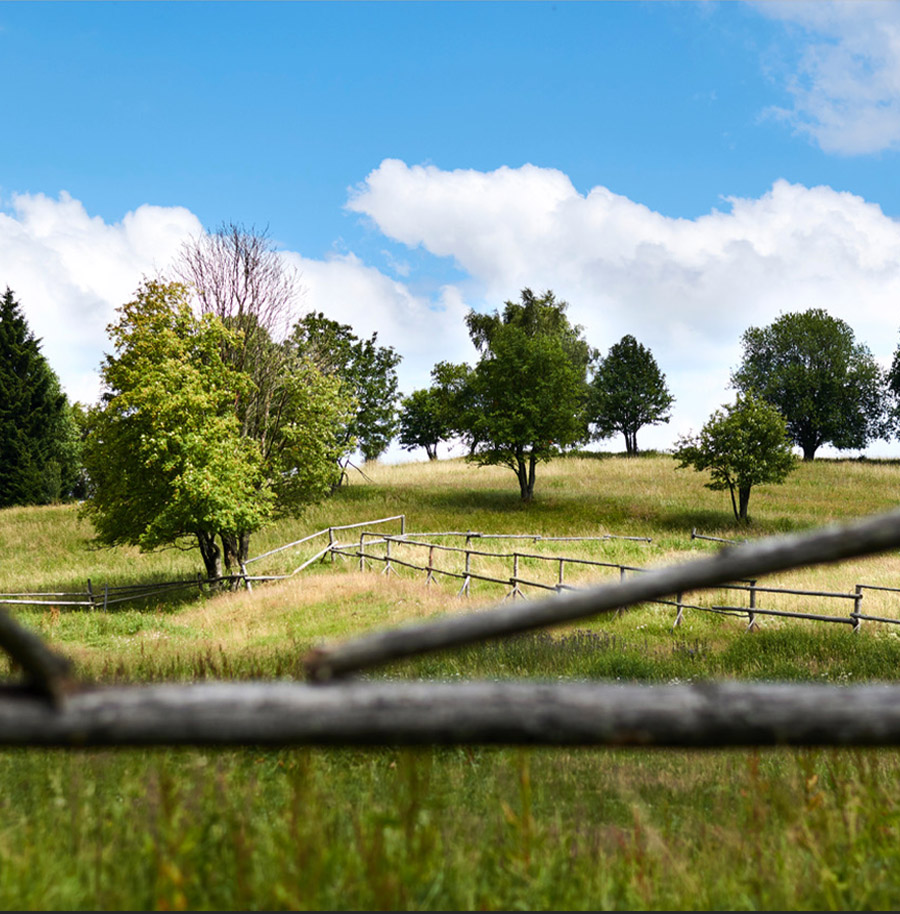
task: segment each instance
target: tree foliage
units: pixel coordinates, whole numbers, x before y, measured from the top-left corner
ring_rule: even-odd
[[[346,453],[358,446],[365,460],[375,460],[386,450],[397,430],[397,403],[399,398],[396,368],[402,357],[391,347],[378,346],[376,332],[369,339],[358,339],[351,326],[329,319],[322,313],[311,312],[296,323],[291,340],[298,354],[309,359],[320,371],[341,381],[356,404],[355,410],[342,432]]]
[[[80,441],[67,399],[60,387],[58,379],[44,357],[11,290],[7,288],[0,301],[0,507],[47,504],[77,494],[80,477]]]
[[[626,335],[610,349],[606,357],[599,362],[592,378],[589,405],[589,416],[594,426],[594,438],[605,439],[617,433],[624,434],[627,455],[632,456],[638,454],[637,433],[643,426],[668,423],[674,398],[667,388],[665,378],[651,352],[630,335]]]
[[[729,490],[735,518],[743,523],[748,520],[748,506],[751,489],[755,485],[783,482],[795,465],[790,438],[784,418],[777,409],[755,394],[739,394],[735,403],[713,413],[698,436],[686,436],[678,440],[674,454],[680,468],[691,467],[698,471],[710,471],[711,481],[705,485],[711,490]]]
[[[447,428],[443,421],[437,392],[432,389],[419,389],[403,399],[399,416],[399,441],[404,450],[413,450],[420,447],[425,449],[429,459],[433,461],[437,459],[437,445],[447,437]]]
[[[805,460],[812,460],[819,446],[830,444],[839,450],[864,448],[870,441],[888,434],[884,374],[865,345],[856,343],[852,329],[843,321],[830,316],[823,309],[810,309],[804,312],[785,314],[766,328],[749,328],[742,337],[744,350],[742,362],[731,378],[733,385],[742,392],[754,391],[779,409],[784,417],[792,440],[802,449]]]
[[[479,465],[507,465],[517,476],[523,501],[529,502],[533,497],[537,464],[587,438],[586,405],[587,388],[586,371],[592,352],[581,336],[581,327],[573,327],[566,316],[567,303],[556,300],[551,290],[539,297],[525,288],[518,303],[506,301],[503,315],[468,313],[467,322],[471,339],[482,355],[474,370],[467,372],[460,366],[444,366],[448,391],[453,393],[456,429],[469,444],[469,459]]]
[[[114,350],[102,365],[103,401],[88,414],[85,459],[92,488],[85,509],[104,544],[129,543],[148,549],[188,541],[198,544],[210,579],[222,574],[222,550],[244,542],[277,511],[292,513],[327,493],[331,482],[337,445],[333,428],[345,416],[336,386],[308,363],[299,363],[284,372],[272,395],[280,410],[259,436],[245,434],[246,402],[255,396],[255,381],[229,357],[241,348],[241,333],[214,314],[194,315],[185,286],[176,283],[146,282],[133,300],[119,309],[119,321],[109,328]]]

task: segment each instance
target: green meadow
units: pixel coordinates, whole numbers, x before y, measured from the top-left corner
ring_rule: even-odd
[[[252,746],[237,750],[0,751],[0,908],[133,909],[887,909],[900,907],[900,764],[895,750],[743,750],[709,751],[484,748],[434,749],[260,749]],[[714,553],[717,544],[691,538],[691,531],[733,539],[796,531],[892,509],[900,493],[900,464],[884,461],[818,461],[801,464],[784,485],[753,490],[748,527],[735,526],[726,494],[707,491],[700,476],[662,455],[568,457],[538,468],[535,502],[523,507],[512,472],[451,461],[366,468],[330,499],[255,536],[253,556],[323,528],[405,513],[408,531],[469,531],[559,536],[640,535],[651,543],[620,539],[586,542],[483,540],[477,548],[653,567]],[[503,586],[475,581],[466,599],[455,577],[427,586],[424,573],[370,563],[365,573],[351,557],[314,564],[294,578],[215,595],[200,585],[102,612],[60,605],[14,609],[15,615],[74,661],[82,678],[102,682],[301,677],[301,658],[311,646],[441,613],[471,611],[505,597]],[[618,615],[394,664],[371,677],[595,679],[669,683],[715,678],[824,682],[897,681],[900,668],[900,627],[866,622],[856,634],[847,626],[767,617],[752,634],[740,618],[689,610],[676,630],[672,607],[646,606]],[[201,565],[196,552],[97,549],[75,505],[0,511],[0,592],[67,591],[115,585],[195,578]],[[765,582],[801,589],[850,592],[857,583],[900,587],[900,552],[847,563],[780,574]],[[287,573],[326,544],[322,539],[251,565],[255,573]],[[851,609],[805,597],[770,597],[759,605],[840,615]],[[900,618],[900,595],[869,593],[862,611]],[[571,584],[611,579],[616,570],[570,565],[565,570]],[[556,563],[522,559],[521,576],[554,583]],[[510,575],[508,559],[477,559],[484,574]],[[394,556],[423,564],[422,549],[395,547]],[[14,675],[0,658],[0,675]]]

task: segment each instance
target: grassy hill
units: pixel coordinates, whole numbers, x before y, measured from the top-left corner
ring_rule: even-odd
[[[894,751],[448,750],[257,750],[234,751],[0,752],[0,907],[32,908],[728,908],[894,908],[900,903],[900,806],[893,788],[900,768]],[[369,467],[329,501],[257,535],[250,552],[257,554],[321,528],[404,513],[408,529],[593,536],[604,533],[652,537],[652,542],[529,544],[528,549],[650,567],[713,552],[715,544],[690,539],[692,531],[737,538],[800,529],[893,508],[900,490],[900,466],[889,462],[823,461],[801,465],[785,484],[753,491],[749,529],[734,526],[726,494],[706,491],[701,477],[663,456],[567,458],[539,469],[535,503],[522,506],[510,471],[468,467],[462,461]],[[457,598],[458,580],[427,588],[421,575],[383,576],[348,561],[316,565],[288,581],[210,597],[197,591],[110,612],[21,609],[16,614],[76,660],[81,674],[101,681],[298,676],[300,656],[314,643],[441,612],[459,612],[500,599],[502,588],[476,583],[470,600]],[[670,609],[647,607],[566,629],[423,658],[372,675],[452,678],[522,676],[667,681],[720,677],[830,681],[897,680],[900,667],[900,628],[868,624],[855,636],[844,626],[770,619],[753,635],[735,618],[688,612],[684,626],[673,632]],[[130,549],[97,550],[75,506],[0,511],[0,591],[60,589],[196,576],[198,555],[174,550],[147,556]],[[900,587],[900,555],[892,554],[776,578],[802,588],[848,591],[858,581]],[[315,547],[258,563],[268,573],[292,568]]]

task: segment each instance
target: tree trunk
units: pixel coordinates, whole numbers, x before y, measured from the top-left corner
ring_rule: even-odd
[[[208,580],[214,582],[222,577],[222,559],[221,552],[215,540],[215,535],[204,532],[197,532],[197,537],[199,546],[204,563]]]
[[[221,539],[225,573],[232,574],[239,566],[239,544],[237,535],[227,534],[222,534]]]
[[[225,572],[229,575],[233,574],[238,575],[242,573],[244,564],[249,555],[250,532],[242,532],[236,535],[230,534],[220,534],[223,548]],[[235,581],[231,586],[236,587],[239,582]]]
[[[520,486],[520,492],[522,501],[528,503],[532,501],[535,481],[536,458],[533,452],[529,455],[527,464],[523,454],[517,454],[516,458],[517,462],[517,469],[516,471]]]
[[[739,487],[739,520],[745,523],[748,521],[748,506],[751,488],[749,485]]]
[[[736,520],[740,520],[738,505],[735,496],[735,486],[729,479],[728,483],[731,500],[734,516]]]
[[[802,449],[804,461],[810,461],[814,460],[815,453],[822,442],[815,435],[803,436],[797,443]]]
[[[437,450],[437,443],[427,443],[425,446],[426,452],[430,461],[434,461],[438,459]]]

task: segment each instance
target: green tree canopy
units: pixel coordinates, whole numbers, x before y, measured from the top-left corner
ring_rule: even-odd
[[[355,401],[357,407],[342,431],[346,453],[358,446],[365,460],[376,460],[388,447],[397,430],[397,403],[399,398],[396,368],[402,357],[391,347],[378,346],[376,333],[363,341],[354,334],[351,326],[329,319],[322,313],[311,312],[296,323],[291,339],[296,353],[309,359],[324,374],[339,378]]]
[[[674,398],[667,388],[665,378],[651,352],[630,335],[626,335],[610,349],[606,357],[599,361],[592,378],[589,405],[589,417],[594,426],[594,438],[605,439],[619,432],[624,435],[627,455],[632,456],[638,454],[637,433],[642,426],[668,423]]]
[[[88,414],[85,459],[91,486],[85,510],[104,544],[130,543],[146,549],[192,541],[199,546],[210,579],[222,574],[222,554],[217,539],[226,547],[237,538],[246,540],[278,511],[293,513],[329,491],[338,446],[333,428],[347,416],[336,385],[305,361],[286,369],[272,397],[281,414],[271,417],[267,435],[245,435],[243,403],[254,396],[254,380],[230,361],[227,355],[240,349],[240,333],[214,314],[194,315],[185,286],[175,283],[146,282],[133,300],[119,309],[119,321],[109,328],[114,350],[102,365],[103,401]]]
[[[785,314],[766,328],[749,328],[742,337],[744,351],[741,364],[732,376],[732,384],[741,392],[754,391],[780,410],[786,421],[790,437],[803,451],[804,460],[812,460],[819,446],[830,444],[840,450],[864,448],[871,440],[888,435],[884,374],[865,345],[856,343],[853,331],[845,322],[829,315],[823,309],[810,309],[804,312]]]
[[[44,357],[11,290],[7,288],[0,301],[0,507],[51,503],[75,495],[80,476],[80,441],[67,399],[60,387],[58,379]]]
[[[519,303],[506,302],[503,315],[468,313],[467,322],[473,343],[481,352],[481,359],[470,373],[458,366],[444,365],[448,391],[453,391],[456,429],[470,446],[468,459],[480,465],[506,465],[517,475],[522,499],[528,503],[533,497],[537,464],[586,439],[587,366],[592,352],[581,336],[581,328],[571,326],[565,313],[568,303],[556,300],[551,290],[539,297],[524,289]]]
[[[437,391],[430,389],[419,389],[402,399],[399,417],[399,443],[406,450],[413,450],[420,447],[425,449],[429,459],[433,461],[437,459],[437,446],[447,435],[448,431],[441,417],[440,406]]]
[[[680,468],[691,467],[698,471],[710,471],[711,481],[705,485],[711,490],[729,490],[735,519],[747,522],[750,492],[753,486],[768,483],[781,483],[796,465],[784,418],[776,408],[753,394],[739,394],[735,403],[713,413],[698,436],[686,436],[678,440],[674,454]]]

